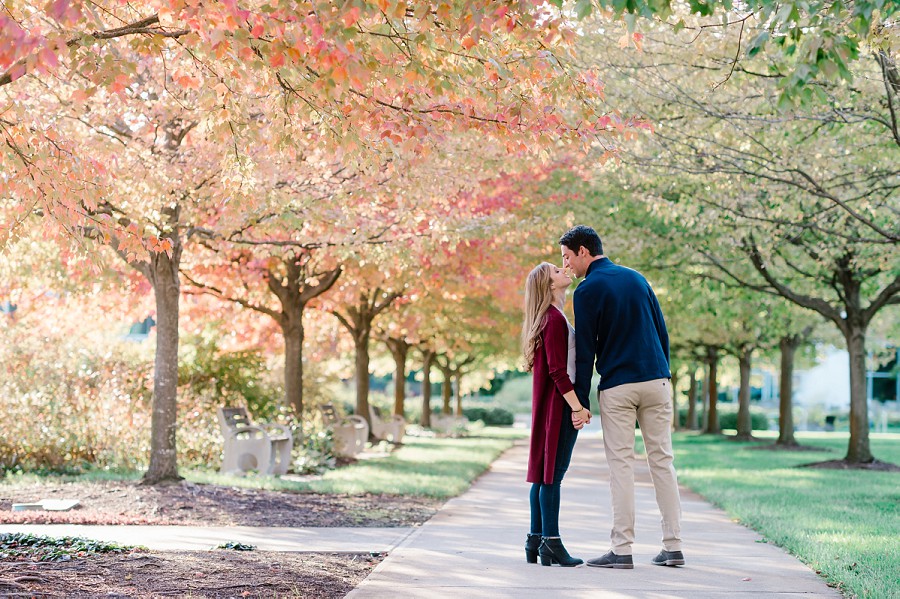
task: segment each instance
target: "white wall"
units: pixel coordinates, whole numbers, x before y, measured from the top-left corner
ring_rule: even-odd
[[[808,370],[797,372],[797,381],[795,385],[794,405],[804,407],[816,405],[821,405],[827,410],[848,410],[850,403],[849,357],[847,351],[830,348],[818,362],[816,366]]]

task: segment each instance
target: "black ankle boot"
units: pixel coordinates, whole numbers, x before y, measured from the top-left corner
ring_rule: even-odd
[[[555,563],[565,567],[573,567],[582,564],[583,560],[570,556],[559,537],[543,537],[542,542],[539,548],[540,561],[543,566],[550,566]]]
[[[525,549],[527,563],[537,563],[539,547],[541,543],[541,534],[532,534],[528,533],[526,540]]]

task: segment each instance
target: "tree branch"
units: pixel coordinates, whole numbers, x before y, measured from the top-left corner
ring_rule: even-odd
[[[898,117],[894,105],[894,96],[900,98],[900,72],[891,57],[884,50],[880,50],[876,55],[876,59],[881,67],[885,86],[887,103],[891,119],[889,128],[897,145],[900,146],[900,129],[898,129]]]
[[[106,40],[131,35],[146,34],[172,38],[177,38],[190,33],[191,29],[184,29],[168,31],[160,27],[149,27],[160,22],[157,14],[121,27],[107,30],[84,33],[71,39],[66,42],[67,47],[71,47],[77,44],[85,37],[92,37],[99,40]],[[16,62],[0,77],[0,87],[13,82],[12,73],[26,64],[29,57],[25,57]]]
[[[345,317],[336,310],[330,311],[338,320],[352,335],[356,336],[356,330]]]
[[[304,285],[303,289],[300,294],[300,299],[301,303],[305,304],[314,298],[328,291],[335,283],[343,272],[343,268],[339,265],[337,268],[317,275],[322,277],[318,284],[309,286]]]
[[[185,270],[179,269],[180,274],[193,286],[203,290],[207,293],[221,299],[241,305],[243,307],[268,315],[277,321],[281,322],[282,318],[282,314],[264,306],[252,303],[247,300],[230,296],[226,294],[220,289],[214,286],[200,282],[191,277]]]
[[[868,324],[878,311],[886,305],[897,303],[900,298],[900,275],[885,287],[863,312],[864,323]]]
[[[846,328],[846,324],[841,316],[840,312],[823,299],[801,294],[793,290],[776,279],[768,268],[759,251],[754,241],[751,238],[748,242],[748,254],[756,270],[780,295],[798,305],[815,311],[836,323],[842,331]]]

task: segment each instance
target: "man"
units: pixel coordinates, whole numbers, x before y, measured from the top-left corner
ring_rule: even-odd
[[[601,557],[588,560],[587,566],[622,569],[633,569],[632,547],[634,540],[635,501],[632,463],[636,420],[640,425],[662,521],[664,549],[651,561],[656,565],[675,566],[684,564],[680,533],[681,508],[673,457],[670,426],[672,421],[668,334],[657,298],[645,278],[638,272],[615,264],[603,254],[601,239],[591,227],[579,225],[566,232],[559,241],[565,266],[584,279],[575,290],[573,303],[576,335],[576,369],[575,390],[581,405],[588,407],[593,364],[599,374],[598,397],[606,458],[609,466],[613,514],[610,551]]]

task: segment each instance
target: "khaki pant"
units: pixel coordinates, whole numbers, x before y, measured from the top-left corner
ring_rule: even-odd
[[[634,537],[635,508],[633,463],[636,420],[640,424],[657,502],[662,516],[663,546],[667,551],[681,551],[680,527],[681,517],[680,499],[673,459],[671,428],[673,412],[669,379],[658,379],[647,382],[624,384],[599,392],[599,405],[606,458],[609,466],[613,514],[613,526],[611,534],[612,550],[616,555],[631,555]]]

